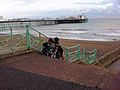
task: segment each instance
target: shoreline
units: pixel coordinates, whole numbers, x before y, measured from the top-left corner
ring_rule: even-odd
[[[100,44],[101,46],[110,45],[115,47],[119,47],[120,43],[120,40],[110,41],[96,41],[92,40],[94,41],[90,40],[80,40],[70,39],[66,39],[60,38],[60,44],[67,45],[65,46],[70,46],[80,44],[84,44],[81,46],[84,46],[86,44],[91,44],[95,45],[96,44]]]
[[[87,38],[89,39],[80,38],[82,39],[76,38],[64,38],[66,37],[62,38],[60,37],[58,38],[65,39],[69,39],[67,40],[71,39],[69,40],[74,40],[87,41],[100,41],[101,43],[101,41],[105,42],[109,41],[107,42],[112,41],[120,41],[120,39],[114,39],[116,38],[110,39],[95,39]],[[111,35],[111,37],[112,37],[112,36]]]

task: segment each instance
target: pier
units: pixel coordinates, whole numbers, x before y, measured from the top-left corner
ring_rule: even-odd
[[[27,25],[34,26],[48,25],[62,24],[67,23],[83,23],[87,22],[88,19],[75,19],[71,20],[67,19],[69,20],[65,19],[56,19],[54,20],[20,20],[6,21],[0,21],[0,27],[13,26],[23,26],[27,24]]]
[[[48,25],[53,25],[57,24],[56,20],[27,20],[23,21],[0,21],[0,27],[13,26],[25,26],[26,24],[31,26],[35,26]]]

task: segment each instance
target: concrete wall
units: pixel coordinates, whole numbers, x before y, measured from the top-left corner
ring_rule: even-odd
[[[115,49],[114,50],[109,52],[110,53],[107,53],[101,57],[97,59],[97,63],[96,61],[95,65],[100,66],[106,67],[110,65],[110,64],[116,60],[118,60],[116,59],[120,57],[120,47]]]

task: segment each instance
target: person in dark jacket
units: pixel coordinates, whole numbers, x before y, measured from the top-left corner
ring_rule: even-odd
[[[54,39],[54,47],[53,52],[54,52],[52,56],[53,57],[60,59],[64,60],[63,59],[63,50],[60,44],[59,43],[59,39],[60,38],[56,37]]]
[[[52,38],[49,38],[48,42],[43,43],[43,47],[42,52],[43,55],[50,56],[50,58],[53,53],[54,42]]]

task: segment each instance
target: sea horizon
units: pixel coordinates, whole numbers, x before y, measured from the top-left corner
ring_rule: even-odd
[[[49,25],[45,25],[32,27],[49,37],[58,37],[64,39],[69,39],[82,40],[103,41],[109,41],[120,40],[120,27],[119,22],[120,24],[120,18],[109,18],[111,19],[105,18],[101,18],[103,19],[97,18],[93,18],[95,19],[88,19],[88,22],[84,23],[77,23],[65,24]],[[24,32],[23,30],[19,29],[18,30],[14,30],[14,33],[19,33]],[[5,30],[6,31],[0,31],[0,34],[6,34],[9,32]],[[34,32],[33,33],[34,35]]]

